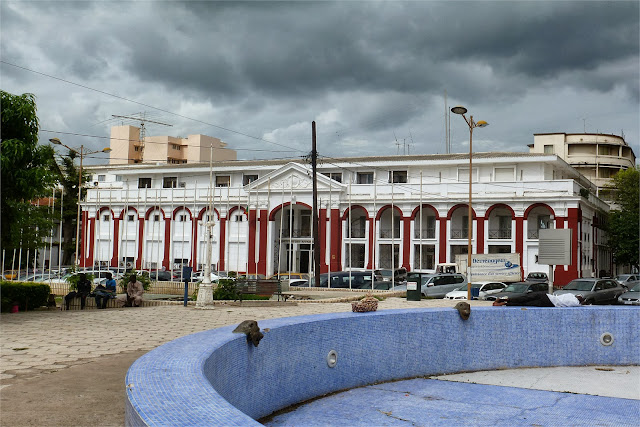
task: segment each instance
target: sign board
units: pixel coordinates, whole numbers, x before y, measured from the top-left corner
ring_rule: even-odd
[[[417,282],[407,282],[407,290],[409,291],[413,291],[417,290]]]
[[[472,254],[471,261],[471,277],[467,280],[471,282],[488,281],[513,282],[517,282],[522,280],[520,261],[520,255],[517,253],[506,253],[504,254]],[[466,255],[458,255],[455,260],[462,266],[466,266],[467,260]]]
[[[571,243],[572,229],[540,229],[539,235],[538,264],[547,265],[571,265]]]

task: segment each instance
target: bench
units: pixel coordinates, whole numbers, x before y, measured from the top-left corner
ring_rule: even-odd
[[[79,297],[71,299],[69,306],[69,310],[81,310],[81,300]],[[88,309],[92,310],[97,308],[94,297],[88,297],[86,299],[85,310]],[[106,307],[107,309],[112,308],[122,308],[118,301],[114,298],[108,300]],[[66,310],[66,304],[63,295],[63,299],[61,303],[61,310]],[[144,299],[139,307],[143,307],[146,301]]]
[[[274,295],[274,294],[278,296],[278,302],[282,297],[284,301],[286,298],[282,293],[281,283],[277,280],[261,279],[256,280],[244,280],[236,282],[236,289],[239,295],[239,301],[242,302],[242,296],[250,294],[254,295],[270,297]]]

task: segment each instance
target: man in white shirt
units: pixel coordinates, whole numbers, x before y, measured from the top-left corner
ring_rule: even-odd
[[[511,306],[525,306],[548,307],[577,307],[583,304],[584,298],[580,295],[576,295],[569,293],[558,295],[547,294],[541,292],[537,293],[536,292],[526,295],[509,299],[499,299],[493,302],[493,306],[502,306],[506,305]]]

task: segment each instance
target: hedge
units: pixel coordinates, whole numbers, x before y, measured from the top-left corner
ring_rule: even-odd
[[[48,298],[51,291],[49,284],[22,282],[18,282],[0,281],[1,309],[2,312],[10,312],[14,302],[18,303],[20,311],[31,310],[35,308],[47,305]]]

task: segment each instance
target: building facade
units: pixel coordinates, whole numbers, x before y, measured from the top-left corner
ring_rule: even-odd
[[[147,136],[141,137],[141,131],[139,127],[124,125],[111,127],[110,146],[111,150],[109,163],[113,165],[134,164],[141,163],[156,164],[160,163],[177,164],[209,162],[211,157],[221,161],[228,160],[235,160],[237,156],[237,151],[228,148],[226,143],[217,138],[199,134],[186,137],[158,136]]]
[[[83,205],[81,265],[175,270],[186,264],[200,271],[205,263],[207,222],[212,221],[212,262],[214,270],[269,274],[286,271],[313,272],[313,227],[318,227],[321,258],[320,272],[401,267],[411,271],[433,271],[437,263],[455,261],[456,254],[467,254],[468,232],[469,155],[450,154],[326,159],[318,165],[318,224],[312,223],[313,192],[311,166],[300,160],[225,161],[208,164],[104,166],[92,167],[94,187],[89,189]],[[472,253],[519,253],[523,275],[532,271],[549,272],[549,266],[537,264],[539,229],[566,228],[572,229],[572,264],[554,267],[555,284],[563,284],[577,277],[590,277],[613,268],[602,225],[609,206],[595,196],[596,187],[556,155],[520,153],[476,153],[473,158],[472,183]]]
[[[600,189],[607,185],[615,174],[619,171],[634,167],[636,163],[636,158],[632,148],[626,142],[623,137],[609,134],[589,134],[546,133],[534,135],[534,143],[528,146],[531,153],[556,154],[576,169]]]

